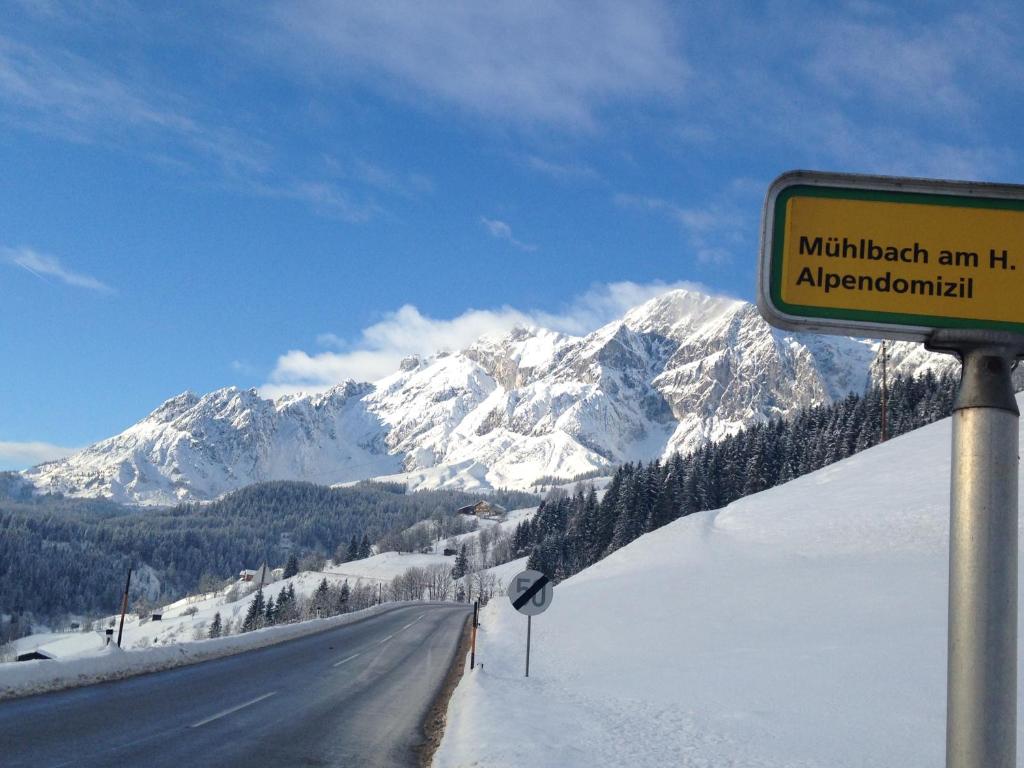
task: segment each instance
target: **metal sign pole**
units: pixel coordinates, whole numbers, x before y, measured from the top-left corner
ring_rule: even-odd
[[[948,637],[947,713],[947,768],[1014,768],[1016,761],[1018,566],[1018,411],[1011,381],[1011,364],[1022,349],[1015,347],[977,344],[960,348],[964,368],[953,416]]]
[[[525,677],[529,678],[530,645],[531,643],[531,632],[532,616],[528,616],[528,626],[526,650],[526,654]]]
[[[516,575],[508,587],[508,595],[514,609],[528,617],[527,632],[525,677],[529,677],[530,648],[531,642],[532,616],[544,612],[550,606],[553,595],[553,589],[550,579],[541,572],[528,569]]]

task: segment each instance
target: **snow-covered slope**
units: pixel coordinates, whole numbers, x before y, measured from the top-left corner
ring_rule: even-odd
[[[451,702],[447,732],[435,764],[438,768],[479,764],[547,766],[726,766],[825,768],[941,765],[944,760],[946,619],[950,421],[946,419],[781,486],[741,500],[720,511],[695,514],[645,536],[555,588],[552,608],[534,620],[530,679],[523,679],[525,620],[502,597],[483,610],[477,656],[483,666],[464,678]]]
[[[36,467],[24,474],[41,490],[152,504],[211,498],[256,481],[291,478],[326,483],[395,475],[413,487],[452,485],[468,488],[529,487],[541,476],[570,477],[630,460],[645,460],[721,438],[745,425],[865,389],[878,346],[859,339],[786,334],[768,327],[750,303],[678,289],[653,299],[587,336],[575,337],[539,328],[519,328],[502,337],[485,337],[463,351],[405,360],[397,372],[373,384],[344,383],[324,393],[265,400],[253,390],[221,389],[201,398],[189,392],[170,399],[141,422],[66,459]],[[905,374],[953,361],[926,354],[916,344],[893,349],[893,366]]]

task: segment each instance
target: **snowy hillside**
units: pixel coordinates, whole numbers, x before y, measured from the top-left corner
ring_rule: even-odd
[[[502,337],[485,337],[463,351],[405,360],[395,373],[373,384],[343,383],[324,393],[265,400],[254,390],[222,389],[201,397],[188,392],[172,398],[139,423],[68,458],[31,469],[24,474],[39,490],[110,498],[149,505],[208,499],[257,481],[291,479],[329,484],[383,476],[397,477],[413,487],[459,486],[464,488],[529,487],[541,476],[568,478],[631,460],[650,459],[722,438],[748,424],[865,390],[877,355],[877,345],[862,340],[784,333],[770,328],[747,302],[676,289],[650,301],[587,336],[574,337],[538,328],[520,328]],[[893,345],[893,368],[907,374],[953,362],[924,353],[918,345]]]
[[[442,554],[446,546],[467,546],[472,567],[487,574],[493,573],[495,585],[502,585],[525,566],[525,557],[485,569],[494,554],[494,542],[499,532],[510,536],[516,525],[534,516],[536,507],[511,510],[503,522],[481,520],[479,529],[435,542],[430,553],[414,553],[389,551],[342,563],[329,562],[321,571],[302,571],[289,578],[270,579],[265,588],[265,597],[280,595],[282,589],[291,588],[300,600],[310,598],[325,577],[330,585],[337,586],[347,582],[351,588],[369,587],[374,601],[380,593],[384,600],[396,600],[387,592],[391,581],[413,569],[423,569],[438,565],[449,572],[456,558]],[[254,597],[255,583],[239,581],[234,585],[206,595],[194,595],[154,608],[153,612],[161,614],[161,620],[140,619],[134,612],[127,615],[123,629],[122,648],[135,649],[174,645],[206,637],[215,615],[219,614],[224,626],[237,633]],[[11,648],[15,655],[39,649],[54,658],[72,658],[97,654],[106,647],[105,627],[115,625],[118,616],[109,616],[95,621],[91,630],[72,632],[37,632],[14,641]],[[468,576],[460,582],[468,595],[475,597],[480,585],[471,583]],[[156,579],[150,568],[134,578]],[[459,583],[452,583],[447,598],[454,599]],[[480,536],[485,529],[488,533],[488,544],[482,547]],[[160,584],[154,582],[149,598],[155,599]],[[0,667],[0,687],[3,683],[5,668]]]
[[[832,768],[871,766],[932,767],[944,761],[947,561],[950,421],[945,419],[792,482],[743,499],[722,510],[691,515],[643,537],[555,588],[552,608],[534,620],[530,679],[523,679],[525,620],[500,598],[484,609],[477,658],[484,665],[464,678],[451,702],[445,739],[434,764],[440,768],[471,765],[592,766],[726,766]]]

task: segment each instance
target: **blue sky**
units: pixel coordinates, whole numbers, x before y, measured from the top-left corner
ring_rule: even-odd
[[[0,27],[0,418],[0,468],[24,467],[118,432],[179,391],[258,386],[268,395],[383,374],[404,354],[464,345],[480,334],[534,321],[571,332],[586,332],[669,285],[687,282],[746,299],[753,298],[760,207],[766,185],[783,170],[800,168],[1021,182],[1019,143],[1024,64],[1018,52],[1024,17],[1014,4],[749,3],[555,2],[509,4],[389,2],[176,3],[160,9],[114,0],[74,9],[55,2],[7,2]]]

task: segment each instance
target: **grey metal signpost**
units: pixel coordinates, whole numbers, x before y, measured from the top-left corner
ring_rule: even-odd
[[[526,570],[516,575],[512,580],[507,590],[511,603],[516,610],[528,617],[526,656],[525,677],[529,677],[530,648],[531,640],[532,616],[542,613],[550,606],[553,596],[553,588],[549,578],[541,572],[534,570]]]
[[[763,221],[758,305],[767,320],[781,328],[923,341],[930,350],[958,355],[963,367],[953,417],[950,523],[946,768],[1013,768],[1016,764],[1018,565],[1018,411],[1010,374],[1024,350],[1024,186],[793,172],[778,178],[768,190]]]
[[[936,351],[954,344],[963,361],[962,380],[954,406],[952,447],[947,686],[947,766],[951,768],[1013,768],[1016,764],[1018,568],[1018,410],[1011,380],[1011,368],[1024,352],[1023,338],[987,333],[982,338],[948,338],[938,333],[928,346]]]

